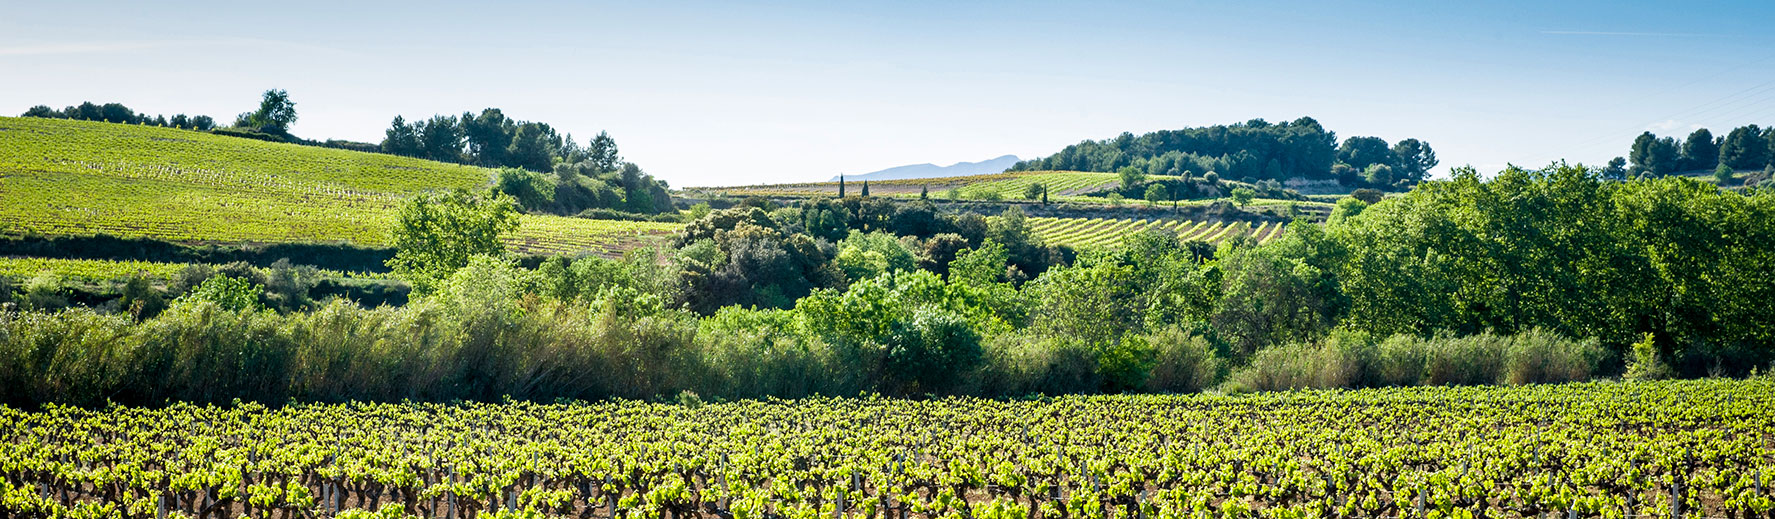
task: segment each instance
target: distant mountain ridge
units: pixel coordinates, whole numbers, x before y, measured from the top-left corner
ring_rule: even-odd
[[[1005,155],[995,158],[978,162],[961,162],[947,166],[939,166],[928,163],[895,167],[868,173],[841,175],[847,180],[884,180],[950,177],[1000,173],[1022,160],[1014,155]],[[830,181],[837,181],[840,176],[833,176]]]

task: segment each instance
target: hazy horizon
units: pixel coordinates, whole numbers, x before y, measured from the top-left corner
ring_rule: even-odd
[[[797,2],[650,5],[512,4],[221,4],[180,8],[125,2],[72,2],[51,4],[8,3],[0,29],[0,67],[13,81],[0,82],[0,113],[16,116],[30,106],[114,101],[151,114],[205,114],[225,122],[254,107],[265,88],[288,89],[301,117],[291,130],[304,137],[378,141],[394,115],[410,119],[497,107],[513,118],[546,122],[584,142],[601,130],[614,135],[625,157],[676,186],[812,181],[910,164],[972,162],[1010,154],[1037,159],[1081,140],[1262,118],[1277,122],[1312,116],[1342,138],[1360,135],[1426,140],[1443,160],[1436,173],[1467,163],[1489,172],[1509,163],[1534,167],[1560,158],[1594,164],[1625,154],[1633,137],[1644,130],[1681,137],[1697,126],[1715,130],[1775,121],[1775,39],[1758,26],[1775,18],[1775,5],[1752,2],[1623,5],[1609,2],[1327,5],[1307,2],[1264,5],[1005,3],[922,3],[856,7]]]

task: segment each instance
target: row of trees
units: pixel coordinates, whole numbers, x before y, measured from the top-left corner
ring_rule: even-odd
[[[1131,168],[1148,175],[1198,175],[1214,172],[1223,177],[1254,183],[1262,180],[1333,179],[1352,185],[1364,183],[1379,187],[1414,184],[1422,181],[1439,162],[1427,143],[1409,138],[1392,145],[1377,137],[1352,137],[1339,144],[1335,135],[1308,116],[1290,122],[1276,125],[1259,118],[1239,124],[1159,131],[1137,136],[1127,132],[1113,139],[1081,142],[1045,158],[1023,161],[1012,167],[1011,171],[1062,170],[1113,172]]]
[[[448,162],[503,169],[498,180],[500,189],[519,199],[525,209],[562,214],[576,214],[591,210],[610,210],[632,213],[655,214],[674,210],[667,183],[643,172],[637,165],[622,160],[615,140],[602,131],[583,146],[544,123],[510,119],[497,108],[486,108],[478,115],[466,112],[459,116],[435,115],[431,119],[409,122],[397,115],[380,145],[382,152]]]
[[[202,115],[192,116],[177,114],[169,118],[163,115],[150,116],[145,113],[138,113],[124,105],[117,103],[96,104],[91,102],[83,102],[82,104],[57,110],[45,105],[33,106],[21,115],[25,117],[32,117],[96,121],[126,124],[149,125],[203,131],[207,131],[215,128],[215,122],[211,117]]]
[[[1775,127],[1761,128],[1756,125],[1746,125],[1734,129],[1722,137],[1717,137],[1705,128],[1697,129],[1680,142],[1673,137],[1659,137],[1648,131],[1635,138],[1627,159],[1616,158],[1611,164],[1611,170],[1619,174],[1664,176],[1683,171],[1711,171],[1721,166],[1734,170],[1756,170],[1775,167]]]

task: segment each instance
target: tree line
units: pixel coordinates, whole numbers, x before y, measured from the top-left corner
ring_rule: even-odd
[[[1323,180],[1332,179],[1347,185],[1387,189],[1404,188],[1422,181],[1439,162],[1428,143],[1410,137],[1392,145],[1379,137],[1352,137],[1339,144],[1335,135],[1308,116],[1276,125],[1259,118],[1236,124],[1157,131],[1138,136],[1128,133],[1101,141],[1082,141],[1047,157],[1022,161],[1012,167],[1011,171],[1063,170],[1118,172],[1130,169],[1146,175],[1197,176],[1212,172],[1222,178],[1254,184],[1266,180],[1284,181],[1291,179]]]
[[[582,146],[569,134],[562,134],[548,124],[511,119],[496,108],[486,108],[478,114],[467,112],[460,115],[435,115],[428,119],[409,122],[402,116],[395,117],[379,146],[382,152],[440,161],[502,169],[498,179],[501,189],[517,198],[526,209],[569,215],[597,209],[644,214],[655,214],[674,211],[668,184],[645,173],[638,165],[622,160],[615,140],[602,131]]]
[[[95,104],[91,101],[57,110],[45,105],[32,106],[20,116],[30,117],[94,121],[124,124],[147,125],[202,131],[208,131],[216,127],[214,118],[205,115],[189,116],[182,114],[177,114],[169,118],[163,115],[150,116],[145,113],[139,113],[120,103]]]
[[[1716,136],[1706,128],[1696,129],[1680,142],[1674,137],[1659,137],[1648,130],[1636,137],[1626,158],[1617,157],[1610,162],[1606,170],[1611,178],[1646,175],[1663,176],[1686,171],[1704,171],[1716,173],[1722,182],[1731,180],[1734,171],[1762,170],[1756,180],[1767,180],[1775,170],[1775,127],[1765,128],[1753,124],[1735,128],[1723,136]]]

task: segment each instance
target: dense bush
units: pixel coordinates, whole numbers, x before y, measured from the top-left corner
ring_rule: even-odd
[[[1377,342],[1361,331],[1339,330],[1319,344],[1298,343],[1261,350],[1253,358],[1250,365],[1230,375],[1229,384],[1238,389],[1269,390],[1305,388],[1548,383],[1582,381],[1597,374],[1610,355],[1595,339],[1571,340],[1540,328],[1509,336],[1486,333],[1460,337],[1444,336],[1429,339],[1402,334]]]

